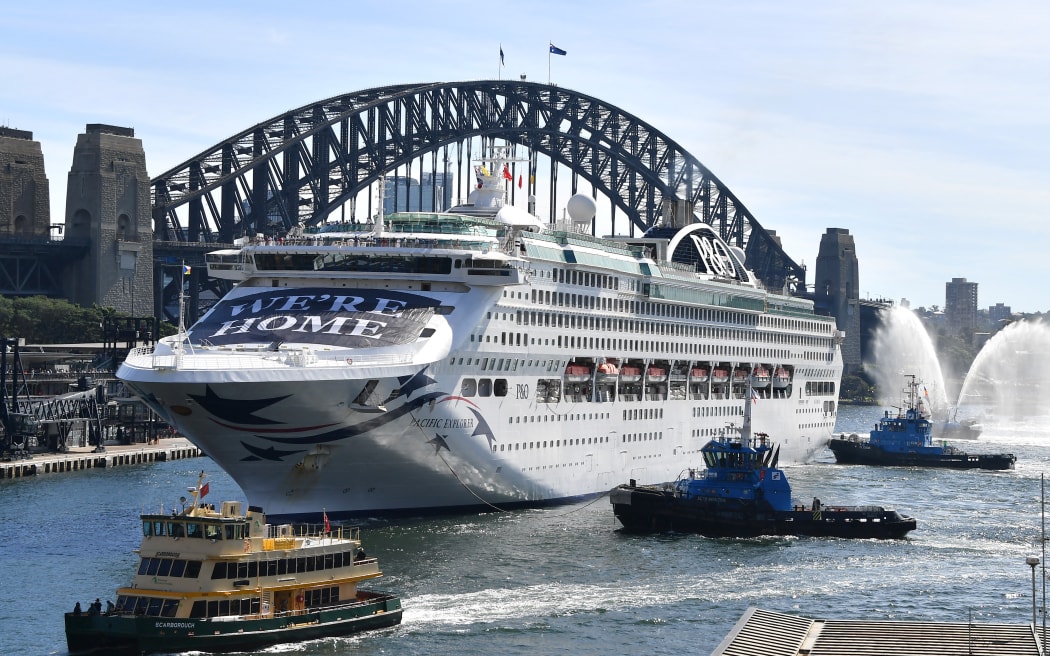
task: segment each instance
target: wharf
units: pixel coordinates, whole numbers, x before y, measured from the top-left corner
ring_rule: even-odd
[[[95,451],[93,447],[71,447],[67,452],[38,454],[28,458],[4,462],[0,462],[0,479],[16,479],[46,474],[79,471],[88,469],[101,468],[193,458],[203,456],[201,450],[183,437],[163,438],[152,444],[140,444],[106,446],[104,451]]]

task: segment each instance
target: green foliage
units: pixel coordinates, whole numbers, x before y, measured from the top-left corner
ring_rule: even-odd
[[[876,404],[876,389],[867,381],[862,377],[858,375],[848,375],[842,377],[840,392],[840,400],[844,402],[856,404]]]
[[[0,335],[11,338],[23,338],[30,344],[94,343],[104,341],[102,325],[106,316],[121,316],[113,308],[92,307],[87,309],[64,300],[40,296],[29,297],[0,297]]]

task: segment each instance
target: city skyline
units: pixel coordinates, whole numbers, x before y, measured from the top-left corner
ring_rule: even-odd
[[[1047,312],[1050,302],[1041,285],[1050,267],[1040,247],[1048,243],[1043,225],[1050,207],[1047,94],[1039,83],[1050,67],[1050,48],[1043,36],[1050,25],[1050,7],[1029,0],[988,8],[944,2],[824,5],[751,2],[738,6],[677,2],[638,4],[585,2],[568,7],[546,1],[506,10],[507,18],[475,18],[476,4],[409,2],[393,17],[387,5],[316,3],[308,13],[290,13],[282,2],[233,2],[189,11],[131,3],[21,5],[5,10],[0,124],[32,132],[43,148],[51,191],[52,220],[61,223],[73,145],[87,122],[132,126],[145,147],[149,174],[159,174],[248,126],[309,102],[359,89],[408,82],[509,78],[554,83],[601,99],[640,117],[680,144],[725,183],[764,227],[776,231],[789,255],[805,265],[812,285],[820,236],[829,227],[847,228],[857,239],[861,298],[907,299],[913,307],[945,306],[944,283],[961,276],[980,284],[980,308],[1002,303],[1020,312]],[[551,42],[568,54],[551,58]]]

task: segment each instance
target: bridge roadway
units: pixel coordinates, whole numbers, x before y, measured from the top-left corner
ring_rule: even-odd
[[[183,437],[160,438],[156,443],[105,446],[103,451],[97,451],[95,447],[87,446],[76,446],[67,448],[66,452],[37,454],[24,459],[0,462],[0,479],[16,479],[56,473],[74,472],[89,469],[110,468],[119,466],[169,461],[203,456],[201,450]]]

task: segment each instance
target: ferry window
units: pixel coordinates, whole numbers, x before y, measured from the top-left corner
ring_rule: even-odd
[[[152,534],[156,536],[161,536],[165,535],[164,528],[164,521],[154,521],[153,524]]]
[[[331,569],[335,567],[335,559],[334,554],[325,554],[323,557],[324,561],[323,568],[326,569]]]
[[[248,562],[238,562],[237,565],[237,578],[248,578]]]
[[[231,524],[225,526],[225,539],[230,540],[237,540],[242,538],[241,529],[242,525],[238,524]]]
[[[160,613],[160,617],[169,617],[167,618],[175,617],[179,604],[178,600],[170,599],[165,599]]]
[[[227,563],[220,561],[215,563],[214,567],[212,572],[211,579],[227,579]]]
[[[276,576],[278,567],[277,566],[277,560],[271,560],[266,562],[265,573],[266,576]]]
[[[147,537],[152,535],[152,523],[149,521],[143,521],[142,525],[143,535]]]
[[[200,573],[202,563],[199,561],[192,560],[186,562],[186,570],[184,576],[186,578],[197,578]]]
[[[117,600],[116,609],[118,612],[122,612],[126,609],[131,610],[134,608],[136,601],[136,597],[120,595]]]
[[[151,558],[148,563],[146,574],[151,576],[156,575],[159,564],[161,559]]]
[[[287,574],[287,567],[288,561],[285,559],[279,559],[277,562],[277,575],[282,575]]]
[[[138,597],[136,605],[134,610],[135,614],[140,615],[144,615],[148,606],[150,601],[148,597]]]
[[[199,618],[206,617],[206,602],[202,600],[200,601],[195,601],[191,607],[190,616],[192,618]]]
[[[205,536],[207,539],[216,540],[221,539],[221,528],[219,525],[211,524],[206,524],[204,528],[205,532]]]
[[[479,396],[483,397],[487,397],[491,396],[492,392],[492,383],[491,379],[484,378],[478,381],[478,392]]]
[[[145,575],[149,564],[149,558],[141,558],[140,565],[137,573],[140,575]]]
[[[465,378],[461,383],[461,396],[468,397],[475,396],[477,391],[477,385],[475,380],[470,378]]]
[[[183,577],[186,567],[186,561],[179,559],[173,560],[170,572],[170,576],[175,577]]]
[[[215,617],[219,615],[219,604],[218,600],[215,600],[207,602],[207,610],[206,617]]]
[[[252,561],[248,563],[248,571],[247,578],[257,578],[259,574],[258,569],[258,561]]]
[[[160,615],[160,610],[162,605],[163,599],[159,598],[151,598],[149,602],[147,610],[145,615],[156,617]]]
[[[203,535],[200,523],[191,522],[186,524],[186,537],[191,538],[201,538]]]
[[[300,573],[307,571],[306,566],[306,558],[296,558],[296,571]]]
[[[496,379],[494,382],[494,395],[498,397],[502,397],[507,396],[508,384],[506,379]]]
[[[343,566],[343,560],[344,552],[338,552],[333,555],[333,561],[332,568],[339,568]]]
[[[168,535],[172,537],[184,537],[185,535],[184,524],[180,522],[168,522]]]
[[[164,577],[169,577],[172,564],[172,559],[162,559],[158,568],[157,572],[157,576]]]

